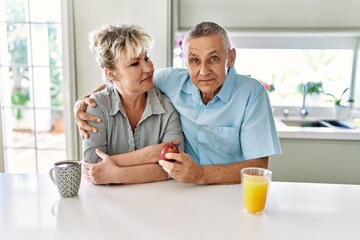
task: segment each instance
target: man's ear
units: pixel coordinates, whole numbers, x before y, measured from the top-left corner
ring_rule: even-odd
[[[228,59],[228,67],[233,68],[234,68],[236,56],[236,51],[234,47],[233,50],[232,48],[229,52]]]
[[[104,69],[105,73],[105,74],[107,78],[108,79],[113,81],[115,77],[115,74],[114,76],[113,71],[107,68]]]

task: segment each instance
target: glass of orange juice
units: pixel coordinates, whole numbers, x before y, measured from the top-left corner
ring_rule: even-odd
[[[241,170],[241,180],[243,192],[243,200],[244,208],[247,212],[254,213],[262,213],[265,209],[268,190],[272,177],[272,172],[268,169],[252,167],[248,167],[250,168],[245,168]]]

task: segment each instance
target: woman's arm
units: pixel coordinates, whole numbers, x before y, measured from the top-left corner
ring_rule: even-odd
[[[114,155],[111,156],[112,160],[116,163],[117,166],[121,167],[125,167],[141,165],[147,164],[156,163],[158,162],[161,149],[165,143],[161,143],[154,145],[150,145],[138,150],[130,152]],[[178,144],[181,142],[177,141],[173,141]]]
[[[123,184],[140,183],[160,181],[167,180],[168,176],[159,164],[155,163],[139,165],[138,166],[122,167],[117,166],[111,157],[103,152],[96,149],[96,153],[102,160],[101,162],[96,164],[86,163],[86,161],[83,165],[83,173],[86,179],[90,182],[97,184],[108,184],[112,183]]]

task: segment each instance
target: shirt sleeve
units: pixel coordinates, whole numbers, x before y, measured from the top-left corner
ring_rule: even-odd
[[[96,163],[101,161],[101,159],[95,152],[96,148],[106,153],[107,147],[108,146],[107,139],[107,117],[108,117],[105,113],[104,108],[100,101],[96,97],[92,96],[90,97],[96,102],[97,106],[95,107],[88,106],[86,112],[87,113],[95,117],[102,119],[102,122],[99,123],[89,122],[88,121],[89,125],[96,127],[99,131],[96,133],[89,132],[90,136],[89,139],[83,139],[83,157],[85,161],[92,163]]]
[[[163,68],[155,70],[154,77],[154,83],[155,87],[162,91],[163,92],[165,92],[167,79],[169,79],[169,76],[171,72],[169,69],[170,68]]]
[[[180,141],[180,145],[178,146],[180,150],[184,151],[184,138],[180,123],[180,118],[178,113],[168,99],[166,97],[166,99],[163,103],[163,105],[167,113],[168,112],[169,113],[169,117],[167,118],[167,122],[165,123],[166,127],[164,136],[162,140],[162,142],[168,142],[178,140]]]
[[[281,150],[280,145],[272,112],[271,107],[270,101],[266,91],[263,87],[259,87],[254,92],[250,98],[246,110],[243,123],[241,129],[240,140],[242,147],[243,154],[245,159],[251,159],[274,155],[281,154]]]
[[[156,88],[157,88],[164,93],[165,93],[168,98],[171,99],[178,93],[179,88],[181,88],[183,79],[185,79],[187,70],[183,69],[173,68],[163,68],[155,71],[154,76],[154,84]]]

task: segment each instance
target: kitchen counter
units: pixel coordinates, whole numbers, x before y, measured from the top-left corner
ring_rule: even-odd
[[[304,118],[300,117],[300,107],[277,106],[279,107],[273,107],[273,112],[276,126],[278,134],[280,139],[312,139],[335,140],[350,140],[360,141],[360,128],[355,128],[351,129],[331,127],[305,127],[289,126],[282,122],[283,120],[304,121],[315,121],[321,119],[334,120],[338,120],[334,112],[334,108],[324,107],[309,107],[307,108],[309,115]],[[350,120],[340,120],[348,123],[349,125],[353,125]],[[287,112],[285,117],[284,112]]]
[[[351,140],[360,141],[360,129],[355,129],[335,128],[313,127],[304,127],[288,126],[284,123],[282,121],[284,118],[275,117],[275,122],[278,134],[280,139],[313,139],[336,140]],[[286,119],[291,120],[292,118],[286,118]],[[299,118],[294,118],[293,119],[297,120]],[[312,118],[307,118],[310,120]]]
[[[255,239],[273,239],[312,240],[325,239],[329,240],[348,239],[357,239],[359,234],[360,209],[358,205],[360,201],[360,185],[271,182],[267,208],[265,214],[259,215],[250,214],[242,210],[242,185],[208,185],[204,186],[180,183],[174,180],[146,184],[97,186],[82,180],[78,197],[68,199],[60,198],[56,189],[48,175],[14,174],[0,174],[0,239],[24,239],[89,239],[190,239]]]

